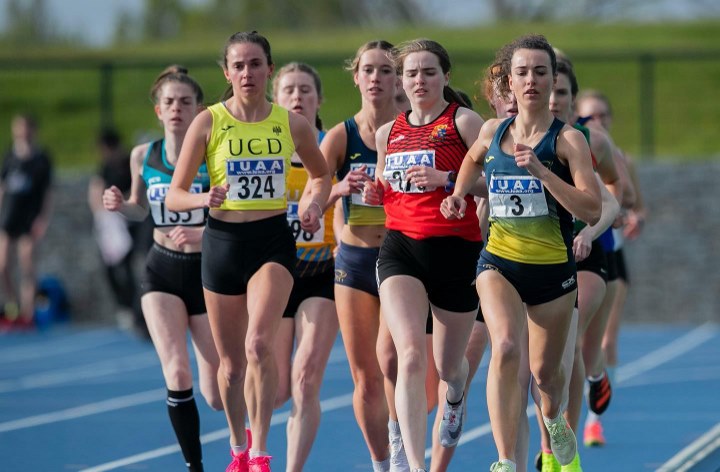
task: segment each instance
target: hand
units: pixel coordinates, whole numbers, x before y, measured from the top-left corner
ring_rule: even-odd
[[[382,205],[384,197],[384,185],[379,181],[366,180],[365,183],[364,188],[362,192],[362,199],[365,204],[370,205]]]
[[[202,228],[181,226],[175,226],[172,230],[167,233],[166,236],[171,239],[174,244],[179,247],[182,247],[186,245],[191,245],[200,243],[202,239]]]
[[[447,180],[448,172],[438,170],[434,168],[426,166],[411,166],[406,172],[407,179],[419,188],[436,187],[434,188],[446,186]]]
[[[530,174],[539,179],[542,179],[548,170],[539,160],[531,147],[525,145],[516,143],[513,145],[515,160],[518,167],[526,169]]]
[[[302,229],[310,233],[316,233],[320,228],[320,221],[323,215],[319,204],[312,202],[308,207],[303,213],[300,221]]]
[[[623,235],[629,240],[633,240],[637,239],[640,235],[642,231],[644,225],[645,219],[643,215],[631,210],[627,212],[625,220],[625,226],[623,230]]]
[[[117,186],[111,186],[104,191],[102,198],[103,207],[109,211],[119,211],[122,206],[124,201],[122,193]]]
[[[31,227],[31,235],[32,239],[36,242],[42,239],[45,235],[47,231],[48,227],[48,219],[42,216],[36,218]]]
[[[352,170],[346,175],[344,179],[336,184],[338,194],[342,196],[348,196],[353,193],[357,194],[362,192],[365,182],[372,181],[371,177],[366,173],[367,165],[363,164],[357,169]]]
[[[592,247],[592,241],[584,231],[580,231],[573,241],[573,250],[574,258],[576,262],[580,262],[586,259],[589,255],[591,251]]]
[[[226,198],[229,187],[229,183],[224,185],[211,187],[211,188],[207,195],[207,201],[206,206],[210,208],[218,208],[222,205]]]
[[[466,208],[467,204],[464,198],[458,196],[452,195],[445,198],[442,202],[440,206],[440,212],[445,218],[449,220],[456,219],[460,219],[464,218]]]

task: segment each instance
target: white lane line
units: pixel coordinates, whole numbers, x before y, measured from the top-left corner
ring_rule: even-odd
[[[75,380],[84,380],[142,369],[160,364],[155,352],[148,352],[115,359],[110,359],[94,363],[62,370],[55,370],[42,373],[29,375],[18,379],[0,381],[0,393],[28,390],[36,388],[47,387],[53,385],[66,384]]]
[[[618,368],[617,375],[617,382],[621,383],[663,364],[680,356],[713,338],[717,334],[718,328],[714,323],[705,323],[679,338],[664,346],[643,356],[637,360]],[[492,432],[489,421],[463,433],[458,444],[458,447]],[[534,406],[530,405],[527,409],[528,418],[533,418],[536,414]],[[426,448],[425,453],[425,459],[431,458],[432,448]]]
[[[712,338],[717,332],[717,327],[710,322],[697,328],[672,342],[666,346],[650,353],[637,360],[618,369],[618,383],[622,382],[647,371],[679,356],[695,348]],[[128,465],[176,453],[181,449],[176,445],[163,447],[110,462],[87,469],[81,472],[91,472],[111,470]],[[322,411],[330,411],[352,405],[352,392],[348,394],[330,398],[321,402]],[[458,446],[466,444],[491,432],[490,423],[486,423],[463,433]],[[204,434],[201,438],[203,445],[228,437],[229,433],[227,427],[210,433]],[[286,423],[289,412],[281,412],[273,415],[270,425],[276,425]],[[332,363],[339,362],[345,358],[341,349],[337,347],[331,352]],[[535,409],[532,405],[527,408],[528,417],[532,418],[535,414]],[[426,458],[430,458],[431,448],[425,451]]]
[[[74,334],[59,338],[40,339],[36,342],[19,346],[0,349],[0,364],[7,363],[11,363],[16,364],[17,362],[40,359],[46,359],[50,357],[67,354],[89,349],[96,349],[102,346],[123,341],[120,337],[100,337],[99,335],[109,334],[101,331],[93,331]]]
[[[684,472],[688,471],[720,447],[720,422],[714,426],[714,427],[688,446],[679,452],[659,468],[655,472]]]
[[[146,391],[114,398],[54,412],[27,417],[16,420],[0,423],[0,433],[18,430],[42,425],[46,424],[69,420],[135,406],[152,402],[161,402],[166,394],[165,388]]]
[[[102,472],[153,459],[179,452],[180,450],[179,445],[171,445],[149,451],[102,464],[89,468],[81,470],[80,472]],[[321,410],[323,413],[346,407],[352,405],[352,393],[348,393],[321,401]],[[205,434],[201,436],[201,442],[205,444],[230,437],[228,428],[224,428],[213,432]],[[274,414],[271,420],[271,426],[282,424],[286,423],[290,413],[286,411]]]
[[[163,388],[112,398],[71,408],[0,423],[0,433],[22,429],[98,414],[148,403],[162,399],[166,392]],[[49,380],[42,381],[38,379],[28,380],[20,379],[13,390],[10,382],[0,382],[0,393],[6,391],[21,390],[20,386],[31,384],[35,387],[39,384],[47,385]],[[340,346],[332,349],[329,363],[338,363],[346,360],[345,350]],[[95,365],[89,368],[85,366],[83,369],[92,371],[99,375],[107,375],[117,373],[122,370],[116,367],[112,372],[104,371]],[[72,376],[66,372],[60,373],[54,372],[51,378],[67,380]],[[136,359],[132,359],[126,364],[134,366],[140,365]],[[39,377],[45,378],[45,374]]]

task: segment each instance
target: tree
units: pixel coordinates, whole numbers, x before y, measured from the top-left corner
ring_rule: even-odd
[[[6,7],[7,28],[4,36],[11,43],[21,46],[35,44],[46,44],[57,38],[54,28],[50,24],[48,20],[48,14],[46,0],[31,0],[31,2],[20,0],[8,0]]]
[[[182,21],[185,11],[181,0],[146,0],[143,18],[143,37],[147,39],[166,39],[174,37],[179,34]]]

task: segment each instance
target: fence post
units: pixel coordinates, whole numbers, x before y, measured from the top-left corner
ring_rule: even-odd
[[[640,144],[641,154],[643,158],[648,158],[653,159],[655,152],[655,91],[655,69],[656,57],[650,53],[646,53],[639,56],[639,119],[641,140]]]
[[[100,122],[102,127],[110,127],[114,126],[113,109],[113,96],[112,92],[113,88],[113,67],[112,63],[105,62],[100,65]]]

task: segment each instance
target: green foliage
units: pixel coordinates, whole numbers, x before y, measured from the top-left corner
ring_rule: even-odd
[[[647,118],[641,115],[640,91],[642,87],[638,57],[641,52],[670,56],[657,62],[654,69],[654,129],[656,158],[706,159],[718,155],[715,136],[720,117],[720,49],[720,24],[711,22],[687,24],[508,24],[472,29],[443,29],[431,27],[377,29],[323,28],[323,33],[261,30],[270,40],[277,66],[292,60],[302,60],[314,65],[321,75],[326,94],[320,115],[328,128],[358,111],[360,100],[349,73],[343,70],[343,61],[353,56],[358,46],[371,39],[383,38],[395,43],[420,36],[436,39],[447,48],[453,61],[450,84],[475,97],[476,110],[487,117],[491,114],[476,84],[497,48],[519,35],[531,32],[542,32],[556,46],[564,50],[575,62],[581,88],[597,88],[605,92],[613,102],[616,120],[613,136],[619,145],[636,155],[641,152],[641,124]],[[67,169],[94,167],[96,162],[95,137],[100,127],[100,63],[113,62],[112,110],[115,122],[129,146],[146,133],[161,134],[149,97],[150,85],[162,69],[172,63],[184,64],[202,85],[209,103],[218,99],[226,85],[217,61],[227,38],[235,31],[250,28],[242,22],[225,28],[209,27],[200,13],[191,11],[182,17],[182,38],[128,45],[100,51],[62,47],[30,49],[0,48],[0,148],[8,147],[10,115],[22,111],[30,111],[40,118],[40,137],[52,151],[59,165]],[[216,4],[230,7],[244,2],[216,0]]]

